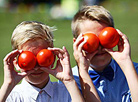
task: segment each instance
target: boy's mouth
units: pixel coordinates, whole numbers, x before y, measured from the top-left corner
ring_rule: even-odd
[[[35,70],[37,71],[34,72],[30,74],[34,76],[40,75],[44,72],[42,71]]]
[[[38,75],[43,73],[44,72],[41,72],[37,73],[30,73],[33,75]]]
[[[95,55],[97,56],[102,56],[106,54],[108,52],[100,52]]]

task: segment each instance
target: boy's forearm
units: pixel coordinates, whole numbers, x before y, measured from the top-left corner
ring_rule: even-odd
[[[98,94],[92,81],[88,73],[89,72],[85,70],[81,70],[81,72],[79,69],[80,79],[82,90],[82,92],[86,102],[93,102],[91,101],[96,102],[101,102]]]
[[[8,96],[12,90],[14,86],[8,83],[4,82],[0,90],[0,102],[5,102]]]
[[[65,85],[67,89],[71,96],[72,100],[72,102],[84,102],[83,96],[82,96],[80,91],[75,80],[74,79],[67,82],[63,82]]]
[[[132,98],[132,99],[134,102],[138,102],[138,96],[137,98],[138,92],[138,76],[132,61],[131,59],[126,59],[127,61],[127,63],[124,63],[126,64],[119,66],[122,67],[124,73],[126,77],[130,90]]]

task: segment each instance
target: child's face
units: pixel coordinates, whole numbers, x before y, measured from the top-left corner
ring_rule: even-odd
[[[102,69],[104,68],[108,65],[111,60],[111,58],[110,54],[103,50],[102,46],[100,45],[98,49],[98,51],[92,59],[91,61],[92,67],[96,69],[98,71],[104,70]],[[90,32],[93,33],[98,36],[102,29],[108,26],[102,23],[100,23],[96,21],[85,20],[85,22],[84,20],[80,27],[80,33],[84,33],[82,34],[87,33],[89,32],[90,34]]]
[[[42,88],[45,86],[49,79],[49,74],[40,69],[40,66],[38,65],[36,65],[34,69],[35,69],[34,72],[33,72],[24,78],[29,82],[29,83],[37,87]],[[49,47],[49,45],[45,40],[39,39],[34,39],[36,40],[32,40],[28,41],[21,46],[21,49],[24,51],[31,51],[34,55],[38,55],[37,54],[41,49],[45,49]]]

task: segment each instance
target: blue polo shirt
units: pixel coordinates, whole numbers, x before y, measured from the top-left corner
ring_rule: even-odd
[[[127,81],[124,74],[119,66],[116,62],[116,61],[112,59],[111,63],[110,64],[114,71],[114,76],[112,81],[110,81],[103,76],[101,76],[101,78],[98,84],[95,85],[96,88],[102,102],[132,102],[131,96]],[[78,86],[80,89],[81,91],[81,88],[78,74],[78,70],[77,66],[76,66],[72,68],[73,74],[76,81],[78,85]],[[134,65],[136,69],[137,73],[138,71],[138,63],[134,63]],[[91,68],[89,68],[89,70],[94,70]]]

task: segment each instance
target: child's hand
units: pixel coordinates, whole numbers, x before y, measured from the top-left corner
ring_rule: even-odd
[[[82,68],[84,68],[84,70],[88,71],[89,65],[90,65],[90,61],[97,52],[98,51],[96,51],[92,53],[88,53],[84,51],[83,50],[83,46],[86,42],[84,39],[82,34],[80,34],[76,40],[77,41],[74,41],[73,47],[74,53],[74,57],[76,61],[78,66]]]
[[[56,48],[47,48],[50,50],[58,57],[57,61],[56,66],[54,69],[42,67],[41,69],[44,70],[49,73],[56,77],[56,78],[60,80],[64,83],[72,80],[73,78],[72,71],[71,70],[70,61],[69,54],[65,47],[62,48],[64,49]]]
[[[25,72],[19,73],[15,71],[14,66],[17,66],[17,62],[16,58],[20,53],[20,51],[19,50],[15,50],[13,51],[6,55],[7,56],[3,59],[4,67],[4,83],[11,84],[14,88],[14,86],[19,83],[17,82],[21,82],[19,81],[28,74],[29,74],[29,70],[28,72]]]
[[[118,51],[114,51],[111,49],[104,49],[109,53],[110,53],[112,57],[116,60],[116,62],[120,65],[127,63],[126,61],[131,60],[131,50],[130,46],[129,41],[126,35],[121,32],[122,31],[117,30],[120,36],[120,40],[118,44]]]

